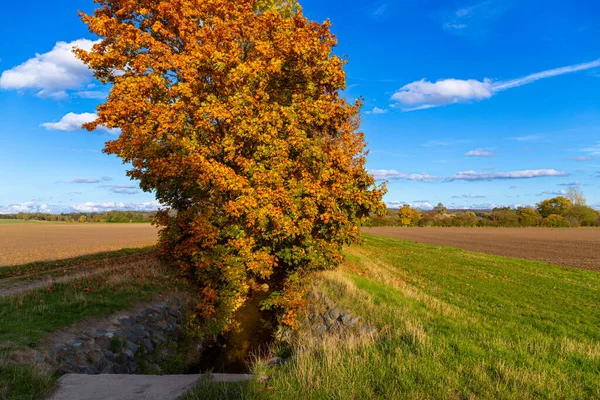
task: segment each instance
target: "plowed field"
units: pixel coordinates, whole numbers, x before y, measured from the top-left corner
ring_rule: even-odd
[[[531,228],[407,228],[380,227],[376,228],[364,228],[363,232],[411,241],[459,248],[477,252],[546,262],[559,265],[600,271],[600,229],[591,228],[571,229]]]
[[[0,224],[0,266],[16,265],[32,262],[68,258],[105,251],[118,250],[124,248],[141,247],[155,244],[157,239],[157,229],[149,224],[80,224],[24,223],[22,224]]]

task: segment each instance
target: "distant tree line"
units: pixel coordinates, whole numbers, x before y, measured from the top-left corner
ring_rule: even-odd
[[[431,211],[424,211],[413,209],[408,204],[397,210],[388,210],[385,216],[372,216],[367,225],[372,226],[397,226],[446,227],[551,227],[559,228],[578,227],[600,227],[600,213],[586,205],[585,198],[579,189],[573,188],[568,191],[566,195],[542,201],[534,207],[523,207],[515,208],[505,207],[495,208],[490,211],[474,211],[454,210],[450,211],[441,203]]]
[[[48,221],[74,223],[140,223],[151,222],[155,216],[155,212],[127,211],[110,211],[97,213],[98,212],[88,213],[78,212],[58,214],[38,213],[24,213],[24,212],[13,214],[0,214],[0,219],[27,220]]]

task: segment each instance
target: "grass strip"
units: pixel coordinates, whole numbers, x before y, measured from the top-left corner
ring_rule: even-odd
[[[91,263],[116,259],[131,256],[138,256],[150,254],[155,251],[155,246],[148,246],[139,248],[125,248],[120,250],[103,252],[75,257],[73,258],[46,261],[34,262],[21,265],[0,267],[0,280],[3,279],[19,277],[38,277],[44,275],[44,272],[66,270],[76,266],[84,266]]]

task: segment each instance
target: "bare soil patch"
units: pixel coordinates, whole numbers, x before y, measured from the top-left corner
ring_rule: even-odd
[[[68,258],[105,251],[111,251],[129,247],[141,247],[155,244],[157,239],[157,229],[149,224],[5,224],[0,226],[0,266],[18,265],[36,261],[42,261]]]
[[[363,232],[377,235],[391,237],[416,242],[455,247],[477,252],[546,262],[559,265],[600,271],[600,229],[587,228],[577,229],[529,228],[412,228],[379,227],[375,228],[364,228]]]

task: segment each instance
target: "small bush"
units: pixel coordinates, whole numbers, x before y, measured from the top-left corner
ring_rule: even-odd
[[[542,226],[546,227],[561,228],[566,228],[571,226],[567,220],[563,217],[559,215],[553,214],[552,214],[542,220]]]

